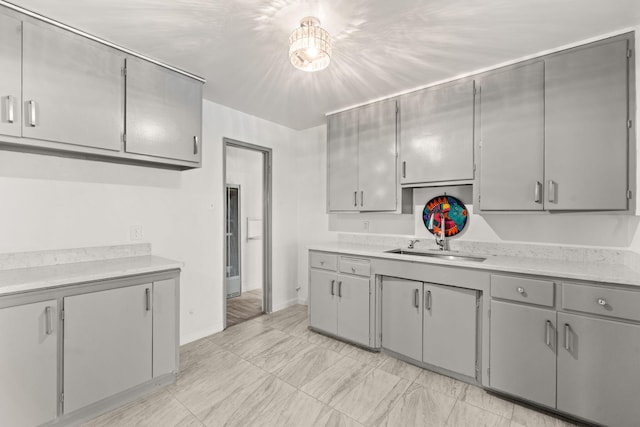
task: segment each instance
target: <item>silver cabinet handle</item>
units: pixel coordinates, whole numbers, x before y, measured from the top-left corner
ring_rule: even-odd
[[[571,330],[570,329],[570,325],[567,323],[565,323],[564,328],[564,346],[566,350],[570,351],[570,334]]]
[[[46,335],[52,335],[53,331],[53,324],[52,307],[48,306],[46,307],[45,308],[46,330]]]
[[[535,203],[542,203],[542,195],[541,197],[542,189],[542,183],[538,181],[538,182],[535,183],[534,192],[534,199]]]
[[[402,177],[405,178],[406,178],[406,161],[403,161],[402,164]]]
[[[360,205],[362,208],[364,201],[364,191],[361,191],[360,194]]]
[[[150,288],[146,288],[145,291],[145,307],[146,311],[151,311],[151,292]]]
[[[549,346],[551,345],[551,330],[552,324],[551,326],[551,321],[547,320],[546,322],[545,339],[546,345]]]
[[[338,297],[341,298],[342,298],[342,291],[341,293],[342,285],[342,281],[338,281]]]
[[[357,207],[357,191],[355,191],[354,194],[354,206]]]
[[[517,289],[518,293],[523,294],[525,293],[525,289],[522,287],[518,287]]]
[[[13,96],[10,95],[5,97],[5,103],[7,114],[7,122],[10,123],[14,123],[14,103]]]
[[[598,298],[597,303],[602,306],[608,305],[607,304],[606,300],[602,298]]]
[[[28,126],[32,127],[36,127],[37,123],[36,110],[36,102],[32,100],[28,100],[30,101],[27,101],[28,107],[28,111],[29,115],[28,120]]]
[[[330,293],[333,297],[335,294],[334,290],[335,280],[331,280],[330,287]]]
[[[414,302],[414,307],[417,308],[419,307],[419,289],[415,289],[414,292],[414,299],[413,304]]]
[[[425,309],[431,311],[432,299],[431,291],[427,291],[425,295]]]
[[[199,150],[198,143],[199,139],[198,136],[194,136],[193,138],[194,144],[194,150],[193,154],[196,155],[197,155]]]
[[[556,186],[556,185],[555,181],[549,179],[548,184],[548,201],[551,203],[557,203]]]

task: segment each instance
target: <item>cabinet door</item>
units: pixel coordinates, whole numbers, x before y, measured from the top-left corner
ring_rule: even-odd
[[[0,346],[3,350],[0,359],[0,425],[18,427],[40,425],[57,418],[57,343],[58,339],[57,324],[57,302],[54,300],[0,309]]]
[[[163,67],[147,61],[132,57],[127,59],[126,108],[126,125],[127,131],[126,152],[196,162],[200,162],[202,149],[201,141],[202,123],[202,83]]]
[[[25,137],[119,151],[124,128],[124,80],[122,73],[124,57],[116,50],[58,28],[23,22],[23,88],[24,122],[22,133]]]
[[[0,48],[0,134],[19,137],[21,134],[21,105],[22,39],[22,29],[20,20],[0,14]]]
[[[563,313],[558,313],[558,325],[561,330],[558,355],[557,405],[558,409],[603,425],[616,426],[637,426],[640,418],[640,406],[637,401],[640,394],[640,326],[620,322]]]
[[[395,211],[397,204],[397,173],[396,169],[397,159],[396,136],[396,100],[372,104],[359,109],[358,132],[358,183],[360,194],[359,207],[360,211]]]
[[[337,290],[337,277],[336,273],[312,269],[310,271],[309,296],[309,325],[314,328],[333,334],[337,334],[337,305],[338,301]]]
[[[492,73],[481,79],[479,91],[480,103],[479,115],[480,119],[480,209],[485,210],[517,210],[526,211],[543,209],[544,158],[544,63],[540,61]]]
[[[338,322],[337,331],[339,336],[348,340],[368,346],[370,345],[370,279],[368,278],[343,275],[338,275]]]
[[[514,304],[498,301],[491,301],[490,336],[490,387],[553,408],[556,404],[556,348],[557,342],[556,311],[525,305]]]
[[[474,122],[473,111],[474,95],[474,81],[464,81],[451,83],[430,88],[401,97],[400,124],[402,174],[401,183],[406,184],[473,179],[473,130]]]
[[[358,110],[350,110],[328,117],[327,124],[328,178],[328,211],[359,211],[358,178]]]
[[[179,346],[178,329],[178,293],[177,295],[178,287],[175,279],[153,282],[153,368],[153,378],[165,374],[177,372],[178,369],[177,350]]]
[[[65,319],[64,324],[64,412],[69,413],[100,400],[131,388],[152,378],[152,340],[151,283],[73,296],[64,298]]]
[[[382,347],[419,361],[422,360],[422,298],[422,283],[408,280],[384,277],[382,288]]]
[[[424,292],[423,360],[424,362],[465,375],[476,378],[477,341],[477,292],[473,290],[424,283]]]
[[[546,110],[545,173],[547,194],[545,198],[545,208],[551,210],[627,210],[628,118],[628,63],[626,38],[610,41],[577,49],[545,59],[545,106]]]

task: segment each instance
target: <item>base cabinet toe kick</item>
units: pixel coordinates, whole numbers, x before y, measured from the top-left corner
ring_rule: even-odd
[[[407,362],[580,421],[610,426],[635,426],[640,418],[640,407],[636,401],[640,391],[640,287],[476,269],[468,267],[356,256],[348,253],[309,250],[309,325],[311,329],[375,351],[381,351]]]
[[[0,425],[20,427],[66,425],[74,425],[95,417],[165,385],[175,382],[179,364],[179,269],[159,272],[13,294],[0,297],[0,346],[3,350],[0,361]]]

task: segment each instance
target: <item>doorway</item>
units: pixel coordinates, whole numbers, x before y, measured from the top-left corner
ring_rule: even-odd
[[[271,270],[271,165],[272,153],[271,149],[235,140],[223,138],[224,210],[225,214],[224,227],[225,238],[224,253],[223,320],[224,329],[265,313],[270,313],[272,309]]]

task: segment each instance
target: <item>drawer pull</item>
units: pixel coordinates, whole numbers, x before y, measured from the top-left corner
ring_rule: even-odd
[[[427,310],[431,310],[431,305],[432,298],[431,291],[427,291],[426,293],[425,300],[426,300],[425,305],[425,309]]]
[[[46,332],[45,330],[46,335],[52,335],[53,331],[52,307],[48,306],[45,308],[46,328]]]
[[[415,289],[414,292],[414,306],[415,308],[419,308],[419,289]]]
[[[545,341],[547,346],[550,346],[551,344],[551,321],[547,320],[546,322],[545,337]]]
[[[567,351],[570,351],[570,325],[567,323],[565,323],[564,328],[564,346]]]
[[[598,298],[597,303],[602,306],[608,305],[607,304],[606,300],[602,298]]]
[[[146,288],[145,291],[145,310],[147,311],[151,311],[151,292],[150,288]]]
[[[28,126],[31,127],[36,127],[37,125],[36,112],[36,102],[32,100],[28,100],[30,101],[27,101],[28,109]]]
[[[331,280],[330,287],[330,293],[333,297],[335,294],[334,290],[335,280]]]
[[[342,298],[342,291],[341,293],[342,285],[342,281],[338,281],[338,297],[341,298]]]
[[[525,291],[526,290],[522,287],[518,287],[517,290],[520,294],[524,295]]]
[[[14,123],[14,103],[13,96],[10,95],[5,97],[7,116],[7,123]]]

